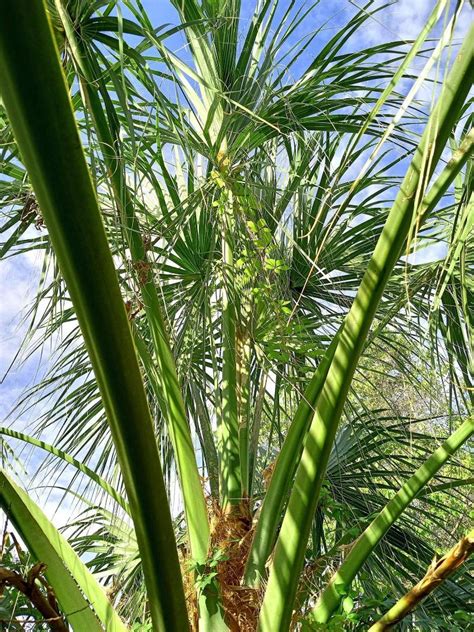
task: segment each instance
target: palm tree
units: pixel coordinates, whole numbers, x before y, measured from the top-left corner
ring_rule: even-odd
[[[473,433],[471,285],[472,178],[468,164],[474,140],[468,109],[474,38],[470,35],[441,85],[438,101],[427,117],[414,99],[397,93],[400,80],[410,78],[410,64],[425,46],[425,75],[450,44],[460,5],[450,17],[436,46],[426,48],[425,40],[448,3],[439,0],[420,35],[407,52],[402,42],[353,51],[346,44],[379,9],[362,9],[300,69],[299,61],[317,35],[292,43],[313,8],[260,1],[249,24],[240,21],[241,3],[236,0],[173,2],[180,24],[154,28],[140,2],[51,2],[3,1],[0,52],[5,75],[2,93],[9,122],[2,131],[5,141],[2,198],[8,211],[2,257],[44,248],[46,268],[32,315],[42,345],[64,331],[51,372],[26,395],[22,403],[50,399],[54,404],[26,433],[3,427],[2,434],[49,453],[45,465],[59,488],[65,463],[77,471],[66,489],[87,504],[66,541],[7,472],[2,473],[1,503],[34,558],[47,564],[46,576],[66,617],[75,630],[152,623],[156,629],[279,629],[327,622],[340,605],[348,611],[353,589],[384,608],[377,586],[392,586],[399,597],[427,565],[438,545],[432,536],[455,526],[468,482],[461,468],[433,485],[434,475]],[[465,573],[458,581],[444,584],[418,617],[430,630],[441,608],[460,609],[468,580]],[[413,398],[397,407],[381,389],[381,370],[404,381]],[[448,243],[443,261],[414,266],[413,253],[432,243]],[[168,497],[179,486],[182,504],[171,512]],[[44,220],[48,235],[31,235],[30,226]],[[185,43],[182,56],[173,51],[173,37]],[[54,428],[54,445],[41,440],[41,434]],[[437,393],[445,379],[450,382],[447,399]],[[432,452],[448,429],[452,432],[442,447]],[[110,603],[95,576],[103,576]],[[333,581],[327,573],[343,559]],[[457,538],[462,519],[449,537]]]

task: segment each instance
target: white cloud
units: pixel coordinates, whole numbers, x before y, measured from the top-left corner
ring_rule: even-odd
[[[38,356],[30,358],[25,364],[20,364],[21,356],[17,356],[27,331],[28,323],[25,319],[26,312],[34,297],[40,276],[42,261],[42,254],[37,252],[23,254],[0,261],[0,376],[4,379],[0,386],[0,418],[3,419],[25,387],[39,368],[39,360]],[[10,370],[10,366],[14,360],[16,365]]]

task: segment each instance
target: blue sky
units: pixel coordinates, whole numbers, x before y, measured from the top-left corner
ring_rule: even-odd
[[[428,16],[436,4],[435,0],[394,0],[381,11],[370,17],[364,28],[351,39],[351,47],[366,46],[392,40],[409,41],[418,35]],[[302,24],[295,32],[290,43],[291,46],[299,39],[321,28],[321,36],[315,41],[320,42],[326,40],[360,9],[366,8],[368,3],[363,0],[321,0],[317,2],[306,0],[295,0],[295,10],[300,8],[306,11],[314,5]],[[175,24],[179,22],[176,11],[168,0],[142,0],[143,5],[147,11],[153,24],[157,26],[161,24]],[[253,16],[257,0],[242,0],[241,22],[245,31],[245,21],[250,22]],[[458,36],[462,37],[467,30],[469,23],[469,10],[466,6],[463,19],[459,21]],[[289,2],[281,1],[276,14],[275,25],[279,24],[279,19],[288,7]],[[314,46],[302,57],[300,65],[301,70],[311,59]],[[376,0],[368,6],[368,11],[387,3]],[[433,33],[440,32],[442,24],[442,20]],[[456,2],[450,2],[453,7]]]
[[[41,273],[42,255],[35,253],[29,253],[0,262],[0,376],[1,378],[15,357],[26,332],[26,324],[22,320],[34,296]],[[398,0],[383,11],[372,17],[351,43],[352,47],[369,46],[389,40],[409,40],[417,35],[434,5],[434,0]],[[315,46],[326,40],[361,7],[362,3],[345,0],[321,0],[314,8],[294,35],[291,44],[315,30],[322,28],[316,44],[306,52],[295,69],[296,74],[301,72],[313,58]],[[8,422],[15,420],[15,403],[25,388],[32,385],[48,364],[50,350],[46,349],[42,355],[37,353],[23,365],[18,361],[0,386],[0,416],[3,421],[8,413],[14,411]],[[147,10],[154,26],[177,22],[176,13],[169,2],[162,0],[141,0]],[[460,19],[457,37],[461,38],[467,30],[471,17],[467,8]],[[254,0],[243,0],[242,20],[250,20],[255,6]],[[23,418],[23,423],[31,422],[40,411],[34,409]],[[177,36],[171,43],[171,47],[182,48],[183,40]],[[310,7],[310,3],[303,0],[298,0],[296,6]],[[282,1],[281,12],[288,4]]]

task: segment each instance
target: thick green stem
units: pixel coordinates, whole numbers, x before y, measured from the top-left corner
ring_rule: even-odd
[[[260,381],[255,403],[253,410],[253,415],[251,433],[249,440],[249,494],[251,498],[252,496],[255,474],[255,465],[257,458],[258,446],[262,420],[262,416],[266,393],[266,387],[268,379],[268,370],[261,370]]]
[[[248,325],[249,327],[249,310],[244,311],[247,303],[247,297],[242,297],[241,302],[241,312],[239,325],[237,329],[236,342],[237,360],[236,364],[238,409],[239,439],[241,474],[241,497],[244,499],[249,497],[250,476],[249,449],[249,427],[250,405],[250,351],[251,351]]]
[[[469,438],[474,432],[474,416],[465,421],[427,460],[399,490],[356,541],[345,560],[319,598],[312,612],[312,618],[319,623],[326,623],[337,608],[343,595],[347,593],[353,580],[369,556],[391,527],[425,486],[436,474],[445,463]]]
[[[433,210],[444,195],[455,178],[472,154],[474,147],[474,129],[471,129],[467,134],[442,171],[430,188],[423,201],[420,209],[421,223],[423,223]]]
[[[188,626],[186,607],[171,517],[151,418],[125,310],[95,194],[84,156],[52,29],[48,21],[44,3],[40,0],[0,0],[0,40],[1,92],[16,140],[47,226],[52,244],[76,312],[100,389],[129,500],[137,537],[154,625],[159,630],[186,630]]]
[[[471,86],[471,78],[474,74],[474,29],[473,25],[447,79],[437,104],[434,109],[377,244],[351,309],[344,322],[332,363],[317,403],[315,415],[305,440],[305,445],[276,547],[259,622],[259,630],[266,631],[287,630],[290,624],[299,576],[303,563],[307,543],[329,457],[355,369],[385,287],[412,227],[424,191],[445,147],[453,127],[459,116]]]
[[[232,194],[222,191],[220,205],[222,225],[222,250],[223,268],[222,291],[222,363],[221,416],[219,424],[220,489],[222,506],[227,509],[240,504],[242,496],[241,491],[241,478],[237,392],[236,353],[236,317],[234,277],[233,248],[231,235],[232,217],[231,207],[232,201]]]

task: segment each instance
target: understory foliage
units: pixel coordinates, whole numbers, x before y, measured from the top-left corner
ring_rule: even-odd
[[[390,41],[368,45],[363,33],[391,7],[373,2],[349,13],[345,24],[327,23],[329,3],[221,0],[170,0],[169,24],[148,16],[144,0],[1,0],[0,63],[8,76],[0,87],[0,146],[1,258],[20,262],[33,255],[41,263],[35,300],[25,313],[26,339],[8,371],[41,355],[41,371],[3,422],[0,502],[6,515],[0,567],[25,578],[37,562],[44,564],[35,585],[58,607],[61,629],[198,630],[366,630],[424,576],[435,555],[442,555],[472,529],[472,453],[466,445],[473,432],[474,246],[472,97],[474,34],[462,27],[472,17],[468,3],[439,0],[416,42]],[[472,614],[472,565],[467,561],[398,624],[400,630],[464,630]],[[0,604],[1,629],[53,627],[25,594],[6,584]],[[58,532],[41,510],[53,500],[69,517]]]

